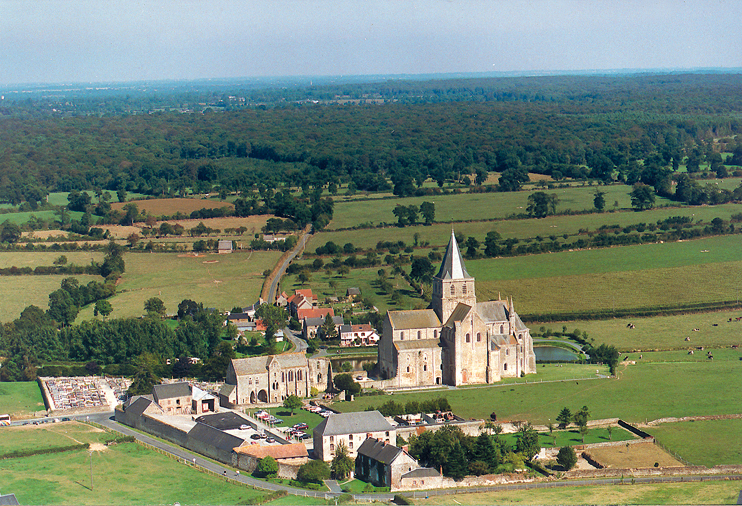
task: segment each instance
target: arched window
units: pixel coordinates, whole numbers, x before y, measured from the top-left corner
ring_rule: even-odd
[[[500,327],[500,333],[501,335],[504,334],[504,327],[502,324]]]
[[[418,330],[417,333],[417,338],[418,340],[421,339],[421,334],[422,334],[420,330]]]
[[[477,335],[477,342],[481,342],[481,332],[478,332]]]
[[[466,342],[469,343],[471,341],[470,336],[470,335],[468,332],[466,335]]]
[[[504,363],[504,370],[507,371],[507,363]]]
[[[281,379],[282,380],[280,381],[285,382],[285,374],[282,370]]]
[[[408,365],[406,369],[406,372],[409,373],[410,371],[410,366]]]
[[[450,291],[451,295],[455,295],[455,287],[452,283]]]
[[[423,370],[426,371],[427,371],[427,364],[424,364]]]
[[[437,338],[438,337],[438,333],[437,330],[434,330],[434,338]]]
[[[402,332],[404,331],[400,332],[400,339],[403,340],[404,340],[404,332]]]
[[[506,349],[506,356],[509,356],[509,349]]]
[[[294,377],[293,379],[293,371],[289,371],[288,375],[288,379],[290,382],[293,381]]]
[[[303,377],[303,374],[301,370],[300,370],[298,371],[297,372],[297,381],[302,381]]]

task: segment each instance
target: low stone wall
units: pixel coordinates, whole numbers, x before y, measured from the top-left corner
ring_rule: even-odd
[[[728,414],[724,415],[695,416],[682,417],[678,418],[674,417],[660,418],[642,425],[649,427],[665,423],[671,423],[691,421],[717,420],[728,419],[737,419],[742,418],[742,414]]]
[[[655,468],[629,468],[619,469],[609,468],[590,470],[579,470],[566,473],[566,477],[570,479],[580,479],[610,477],[611,478],[623,478],[654,476],[702,475],[734,474],[738,474],[742,473],[742,466],[717,466],[710,468],[702,466],[686,466]]]
[[[399,483],[391,487],[391,492],[400,491],[407,491],[445,488],[468,488],[475,487],[492,486],[517,483],[528,483],[542,480],[537,478],[523,474],[513,473],[507,474],[490,475],[474,476],[468,476],[459,481],[443,476],[430,477],[411,479],[412,478],[401,479]]]
[[[278,461],[278,472],[277,477],[284,479],[296,479],[299,467],[310,460],[305,457],[303,458],[297,458]],[[239,453],[232,453],[232,466],[243,470],[249,473],[253,473],[257,467],[259,459],[253,456]]]
[[[405,426],[396,426],[397,437],[401,436],[408,440],[411,435],[417,435],[422,432],[427,431],[436,431],[446,426],[453,426],[461,429],[466,435],[473,436],[478,436],[484,426],[484,420],[473,420],[471,421],[455,422],[432,424]]]

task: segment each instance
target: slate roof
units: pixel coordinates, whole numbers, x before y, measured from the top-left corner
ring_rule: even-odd
[[[201,423],[222,431],[235,429],[239,429],[241,425],[247,425],[248,421],[244,418],[231,411],[226,411],[224,412],[203,415],[196,418],[196,422]]]
[[[352,412],[348,413],[332,414],[318,425],[313,431],[323,436],[349,434],[373,432],[386,431],[394,430],[394,427],[383,417],[379,411],[366,411],[362,412]]]
[[[308,327],[312,326],[317,327],[324,325],[325,317],[308,317],[304,318],[305,322]],[[343,325],[344,321],[342,316],[332,316],[332,320],[335,325],[339,326]]]
[[[460,302],[452,312],[444,326],[449,327],[454,327],[456,322],[462,321],[467,317],[471,310],[471,306],[461,303]]]
[[[219,391],[220,394],[226,396],[224,397],[229,397],[234,391],[236,389],[236,385],[231,385],[226,383],[224,384],[223,384]]]
[[[440,473],[434,469],[430,468],[426,468],[418,468],[401,475],[401,479],[412,478],[412,479],[417,478],[437,477],[440,476]]]
[[[222,431],[201,423],[197,423],[188,433],[188,437],[204,442],[221,450],[230,451],[234,448],[238,447],[246,442],[242,439]]]
[[[305,353],[285,353],[287,354],[253,357],[240,359],[232,359],[231,362],[237,376],[267,373],[269,365],[274,358],[278,361],[279,365],[283,368],[298,367],[304,367],[308,364]]]
[[[424,339],[418,340],[414,339],[412,340],[398,341],[394,341],[395,347],[399,350],[429,349],[434,348],[440,347],[441,345],[440,339]]]
[[[384,442],[374,438],[367,438],[358,449],[357,454],[366,456],[374,460],[385,464],[389,464],[395,460],[399,455],[403,453],[402,449],[393,445],[384,443]]]
[[[146,398],[148,397],[139,396],[138,397],[130,401],[128,405],[125,410],[128,413],[132,413],[140,417],[151,403],[152,404],[153,400]]]
[[[388,316],[394,328],[398,330],[421,328],[429,328],[440,327],[441,323],[435,311],[431,309],[424,309],[422,310],[388,311]]]
[[[348,296],[352,296],[361,295],[361,291],[360,288],[356,287],[349,287],[346,292]]]
[[[250,319],[250,315],[245,312],[241,313],[232,313],[226,318],[229,320],[248,320]]]
[[[267,446],[261,445],[248,445],[235,449],[236,453],[249,455],[259,459],[269,456],[277,460],[282,459],[308,457],[308,452],[304,443],[290,443],[292,444],[274,445]]]
[[[466,270],[453,230],[452,230],[450,240],[439,271],[436,277],[440,279],[471,279],[471,277]]]
[[[5,506],[16,506],[20,505],[15,495],[11,493],[11,494],[0,495],[0,505]]]
[[[153,388],[153,395],[156,400],[171,398],[191,396],[191,390],[190,385],[186,382],[179,382],[177,383],[163,384],[155,385]]]
[[[505,303],[501,301],[488,301],[484,302],[477,302],[476,308],[478,313],[485,323],[497,321],[506,321],[509,319]]]

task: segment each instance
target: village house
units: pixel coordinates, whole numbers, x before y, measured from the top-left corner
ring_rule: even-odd
[[[215,411],[219,406],[216,398],[212,395],[186,382],[177,382],[179,383],[161,384],[153,386],[152,396],[154,401],[162,410],[165,414],[172,415],[181,415],[198,414]]]
[[[302,337],[306,340],[317,338],[319,330],[325,322],[326,316],[320,316],[318,317],[307,317],[302,320]],[[340,328],[344,323],[342,316],[331,316],[332,320],[335,325],[336,329]]]
[[[356,287],[348,287],[346,291],[346,299],[348,302],[352,302],[357,299],[361,297],[361,292],[360,288]]]
[[[218,243],[217,250],[219,254],[225,254],[232,253],[233,249],[233,241],[231,240],[219,240]]]
[[[421,468],[418,462],[404,450],[396,446],[369,436],[358,449],[355,461],[355,478],[372,483],[374,486],[396,488],[401,480],[402,476],[413,471]]]
[[[341,346],[361,346],[376,345],[380,337],[369,323],[364,324],[352,325],[341,325],[339,334]]]
[[[313,432],[314,456],[320,460],[331,461],[335,454],[336,448],[341,443],[345,445],[351,458],[355,458],[358,450],[367,438],[372,437],[392,445],[396,444],[396,433],[394,427],[377,411],[366,411],[362,412],[355,412],[331,414],[316,427]]]

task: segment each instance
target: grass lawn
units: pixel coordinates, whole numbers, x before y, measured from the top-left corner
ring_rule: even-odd
[[[34,268],[38,266],[52,266],[55,260],[61,256],[66,256],[68,266],[73,264],[81,266],[85,266],[90,265],[91,260],[99,263],[103,262],[104,252],[84,251],[65,252],[63,251],[35,251],[31,252],[25,251],[9,251],[7,252],[0,252],[0,268],[19,267],[29,267]]]
[[[182,256],[176,253],[129,253],[124,256],[126,270],[117,289],[118,293],[110,299],[113,309],[112,317],[118,318],[143,315],[143,302],[152,297],[157,297],[163,300],[168,313],[175,313],[180,302],[185,299],[190,299],[221,310],[228,310],[235,306],[245,306],[254,302],[259,296],[264,278],[262,274],[264,270],[273,268],[282,252],[246,251],[227,255],[210,254],[198,257]],[[81,311],[79,319],[91,319],[93,310],[92,306]]]
[[[633,434],[619,427],[613,427],[611,437],[606,428],[590,428],[588,433],[586,434],[584,444],[579,429],[555,430],[552,435],[543,432],[539,433],[539,444],[544,448],[555,447],[572,446],[586,444],[602,443],[612,441],[624,441],[636,439]],[[513,448],[516,444],[516,434],[513,433],[509,434],[502,434],[499,436]],[[554,442],[554,435],[556,438],[556,445]]]
[[[30,415],[37,411],[44,411],[45,408],[42,395],[38,383],[34,382],[0,382],[0,414],[11,414],[11,416],[18,414]]]
[[[565,504],[584,505],[599,504],[635,504],[639,505],[650,504],[735,504],[738,496],[740,487],[738,481],[714,481],[694,483],[646,484],[630,485],[627,479],[627,485],[577,486],[527,490],[507,490],[488,493],[435,496],[426,499],[418,498],[413,501],[418,505],[451,505],[454,498],[459,505],[526,504],[558,505]],[[424,492],[418,492],[417,496],[424,496]]]
[[[265,410],[284,421],[280,426],[283,427],[289,427],[302,422],[307,424],[308,428],[304,432],[311,435],[312,430],[321,422],[325,419],[317,414],[301,409],[295,410],[293,417],[288,409],[281,407],[276,407],[267,409]]]
[[[729,346],[733,344],[742,344],[742,322],[728,322],[728,318],[736,318],[742,315],[741,310],[688,314],[668,316],[659,316],[648,318],[623,318],[607,320],[579,321],[561,323],[537,323],[529,324],[532,330],[541,326],[561,332],[563,324],[571,331],[575,328],[586,332],[598,342],[613,345],[620,351],[645,350],[658,349],[662,350],[673,349],[685,350],[699,346],[710,347]],[[696,351],[694,357],[704,360],[706,354]],[[627,328],[628,323],[634,324],[635,328]],[[690,337],[691,341],[685,341],[685,337]],[[693,331],[696,327],[700,331]]]
[[[104,451],[92,452],[92,475],[93,486],[91,491],[91,454],[84,450],[45,455],[0,460],[0,480],[4,492],[13,492],[21,504],[121,504],[128,505],[151,504],[171,504],[177,502],[184,504],[250,504],[258,501],[267,494],[252,488],[233,484],[222,478],[203,473],[163,455],[145,448],[135,443],[113,445]]]
[[[76,422],[62,422],[53,424],[45,424],[38,426],[32,425],[16,427],[7,427],[2,429],[0,440],[0,455],[20,449],[35,449],[55,448],[84,443],[102,443],[115,437],[113,434]]]
[[[350,494],[373,493],[387,492],[391,491],[389,487],[377,487],[358,479],[351,480],[339,483],[343,491]]]
[[[457,415],[464,417],[488,419],[491,412],[497,412],[499,421],[526,420],[536,424],[546,424],[549,419],[554,420],[564,406],[575,412],[585,405],[589,407],[591,420],[618,417],[631,422],[640,422],[670,416],[713,415],[739,412],[739,390],[729,386],[739,384],[740,361],[641,363],[631,366],[619,366],[619,379],[600,379],[537,383],[540,375],[530,375],[519,380],[529,379],[529,384],[498,383],[494,385],[471,388],[462,388],[440,392],[395,393],[391,398],[403,404],[410,400],[420,401],[433,395],[446,397]],[[341,402],[334,405],[341,411],[362,411],[368,406],[380,406],[390,397],[358,397],[352,402]],[[595,376],[595,366],[585,365],[587,371],[583,377]]]
[[[742,465],[742,419],[723,419],[721,420],[707,420],[680,422],[663,424],[647,429],[661,444],[687,461],[696,465],[712,466],[717,465]]]

